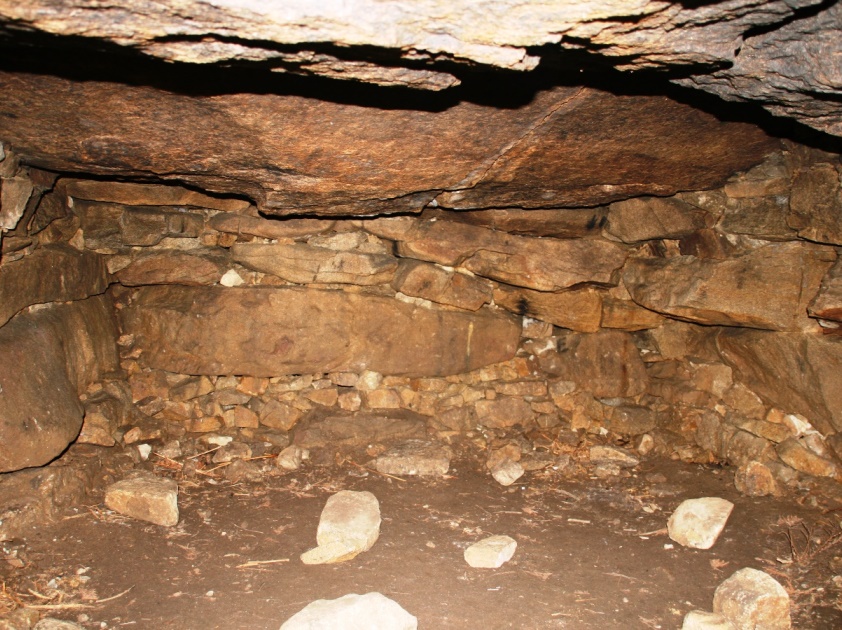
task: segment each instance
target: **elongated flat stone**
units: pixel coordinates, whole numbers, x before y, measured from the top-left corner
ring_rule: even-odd
[[[131,305],[121,311],[126,332],[134,334],[143,364],[182,374],[238,374],[269,377],[287,374],[304,374],[322,372],[360,372],[369,369],[386,375],[438,376],[461,373],[511,358],[516,350],[521,328],[513,317],[487,310],[471,313],[427,309],[388,298],[336,291],[286,287],[241,288],[157,286],[140,288]]]
[[[172,479],[147,475],[143,475],[117,482],[106,489],[105,502],[109,508],[124,515],[141,520],[168,527],[176,525],[179,519],[179,514],[177,501],[178,489],[177,483]]]

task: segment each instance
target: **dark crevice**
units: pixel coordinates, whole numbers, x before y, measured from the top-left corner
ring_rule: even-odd
[[[791,15],[777,22],[770,24],[756,26],[747,30],[742,37],[744,41],[775,31],[796,21],[816,16],[836,4],[840,0],[825,0],[814,5],[801,8],[794,8]]]

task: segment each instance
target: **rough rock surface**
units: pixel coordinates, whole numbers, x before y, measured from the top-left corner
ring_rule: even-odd
[[[82,252],[65,245],[50,245],[39,249],[23,259],[0,266],[0,327],[13,316],[27,306],[51,302],[78,300],[103,293],[109,284],[108,275],[103,257],[91,252]]]
[[[391,475],[443,476],[447,474],[453,454],[449,447],[434,442],[419,440],[412,440],[397,444],[379,456],[375,462],[375,467],[378,472]]]
[[[686,547],[698,549],[710,549],[715,543],[725,526],[735,505],[729,501],[716,497],[706,497],[695,499],[688,499],[681,503],[668,520],[668,531],[671,539]]]
[[[368,107],[291,95],[261,94],[190,96],[152,88],[96,81],[74,82],[44,74],[0,74],[5,97],[0,105],[0,138],[13,144],[25,162],[60,171],[84,171],[101,175],[173,178],[207,190],[247,195],[268,213],[365,214],[419,210],[444,190],[450,191],[438,203],[458,207],[493,207],[505,198],[506,204],[527,207],[592,206],[639,194],[673,194],[680,189],[717,186],[733,173],[759,162],[776,144],[753,126],[725,122],[662,97],[614,96],[599,91],[567,87],[539,93],[522,107],[500,108],[464,102],[435,111]],[[415,143],[405,138],[425,138]]]
[[[116,326],[105,297],[94,297],[83,301],[53,306],[31,313],[22,313],[0,329],[0,473],[45,464],[59,455],[78,434],[82,425],[83,409],[78,397],[90,384],[101,379],[104,374],[118,369],[116,345]]]
[[[816,429],[826,435],[842,431],[842,341],[834,336],[792,333],[771,333],[763,331],[739,330],[723,330],[717,337],[717,344],[725,362],[734,369],[735,378],[775,406],[787,412],[800,414],[809,419]]]
[[[379,502],[371,492],[342,490],[331,496],[327,501],[321,515],[317,530],[317,547],[302,554],[301,559],[305,564],[322,564],[346,561],[371,548],[379,537],[381,520]]]
[[[816,248],[803,243],[794,242],[766,245],[739,257],[727,260],[705,260],[690,256],[661,259],[651,258],[630,260],[624,271],[623,282],[634,300],[646,308],[706,325],[742,326],[783,331],[803,330],[813,324],[806,316],[807,306],[817,293],[823,276],[835,259],[835,253],[828,248]]]
[[[763,628],[767,630],[788,630],[791,626],[789,597],[782,585],[765,572],[750,568],[746,568],[738,571],[719,585],[714,594],[713,611],[722,615],[732,623],[735,628]]]
[[[430,376],[460,373],[512,357],[516,349],[521,328],[510,318],[493,312],[466,313],[431,310],[380,297],[302,288],[268,288],[241,289],[176,287],[141,287],[131,306],[121,311],[126,332],[134,334],[146,365],[184,374],[245,374],[261,376],[370,369],[385,374]]]
[[[290,5],[281,10],[256,0],[233,3],[158,3],[153,8],[137,1],[90,11],[82,0],[57,5],[46,0],[23,3],[7,0],[0,4],[0,22],[15,22],[21,27],[61,35],[83,35],[138,49],[151,56],[190,63],[261,63],[277,70],[439,90],[460,84],[447,61],[458,60],[523,71],[537,67],[543,54],[556,55],[583,49],[622,69],[671,68],[682,73],[677,82],[710,91],[729,99],[756,101],[777,115],[790,115],[813,127],[839,134],[840,116],[836,105],[841,83],[838,73],[828,72],[826,60],[838,56],[841,44],[836,34],[841,11],[837,3],[738,0],[730,3],[703,4],[670,2],[536,2],[526,6],[512,0],[496,2],[493,10],[476,12],[472,3],[434,0],[410,7],[400,1],[355,0],[349,4]],[[395,50],[402,63],[378,64],[368,51],[386,46]],[[338,56],[319,49],[315,43],[332,42],[348,52]]]
[[[138,286],[154,284],[180,284],[192,286],[212,285],[218,283],[226,272],[228,267],[227,256],[222,252],[195,254],[178,250],[165,250],[141,254],[115,274],[120,283],[126,286]]]
[[[159,525],[169,527],[175,526],[179,519],[179,513],[177,500],[178,486],[174,480],[149,474],[143,474],[119,481],[109,486],[105,493],[105,505],[115,511],[127,516]]]
[[[283,624],[280,630],[417,630],[417,619],[392,600],[377,592],[371,592],[363,595],[349,594],[334,600],[317,600],[309,604]]]

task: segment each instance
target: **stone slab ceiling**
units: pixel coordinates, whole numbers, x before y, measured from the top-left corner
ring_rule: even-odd
[[[831,135],[842,135],[842,39],[839,35],[842,5],[834,0],[732,0],[728,2],[674,2],[650,0],[490,0],[480,3],[470,0],[334,0],[175,0],[105,3],[93,0],[0,0],[0,32],[12,38],[24,31],[63,36],[77,36],[127,47],[160,59],[197,64],[256,64],[272,70],[442,91],[459,84],[464,70],[473,65],[529,72],[550,56],[568,66],[583,55],[625,71],[666,70],[671,81],[719,95],[723,99],[756,102],[777,116],[787,116]]]

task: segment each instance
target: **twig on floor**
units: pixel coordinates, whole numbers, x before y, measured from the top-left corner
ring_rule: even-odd
[[[132,586],[120,593],[113,596],[107,598],[101,599],[95,601],[96,604],[100,604],[108,602],[116,599],[125,595],[130,592],[134,588]]]
[[[402,482],[406,482],[407,480],[403,478],[389,474],[380,472],[375,469],[368,468],[350,460],[347,461],[357,468],[389,478],[397,480]]]
[[[245,568],[251,568],[265,565],[289,562],[289,558],[282,558],[284,559],[264,560],[251,560],[247,562],[237,566],[236,568],[240,569]]]

